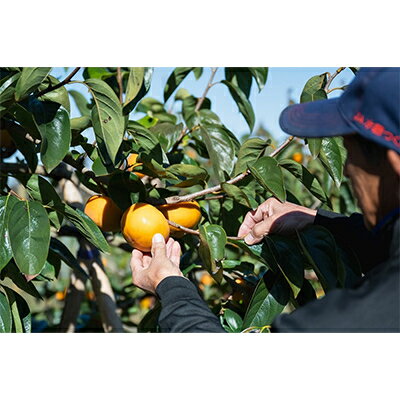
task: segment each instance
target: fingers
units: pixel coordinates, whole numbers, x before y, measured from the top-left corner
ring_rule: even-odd
[[[152,240],[152,244],[151,253],[154,258],[162,257],[166,257],[166,246],[164,238],[160,233],[158,233],[153,236]]]
[[[256,224],[262,222],[267,215],[268,207],[268,201],[267,201],[263,203],[255,210],[248,212],[245,217],[242,224],[239,229],[238,234],[239,238],[247,235],[253,228]]]
[[[167,258],[170,258],[171,257],[171,253],[173,245],[175,241],[170,237],[167,242],[166,245],[166,252]]]
[[[248,233],[244,239],[246,244],[251,245],[256,244],[262,241],[265,235],[266,236],[269,232],[269,226],[270,226],[269,222],[263,221],[259,223],[254,225],[253,229]]]
[[[180,263],[181,252],[181,248],[178,242],[174,241],[173,243],[170,257],[169,257],[173,264],[174,264],[179,267]]]
[[[140,251],[136,249],[135,248],[132,252],[132,258],[131,256],[130,266],[133,273],[134,270],[138,270],[142,268],[143,268],[143,253]]]

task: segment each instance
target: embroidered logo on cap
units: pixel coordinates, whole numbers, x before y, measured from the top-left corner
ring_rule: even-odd
[[[387,141],[392,142],[396,147],[400,147],[400,136],[396,136],[391,132],[387,130],[383,125],[366,118],[361,112],[357,112],[353,117],[353,120],[361,125],[366,129],[376,136],[382,137]]]

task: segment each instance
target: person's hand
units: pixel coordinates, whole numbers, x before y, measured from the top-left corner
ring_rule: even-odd
[[[292,235],[296,230],[300,230],[308,225],[313,224],[317,211],[288,202],[282,203],[274,198],[269,198],[255,210],[247,213],[239,229],[238,236],[243,238],[248,245],[252,245],[261,242],[264,236],[273,233],[284,235]]]
[[[179,268],[181,249],[179,243],[170,238],[166,244],[162,234],[155,234],[152,239],[152,245],[151,254],[142,252],[136,249],[133,250],[130,265],[132,273],[133,284],[148,292],[155,293],[158,284],[165,278],[171,276],[183,276],[183,275]]]

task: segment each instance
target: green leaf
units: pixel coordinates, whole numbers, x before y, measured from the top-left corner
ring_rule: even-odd
[[[306,141],[308,145],[310,151],[313,157],[316,158],[319,154],[321,149],[322,139],[320,138],[307,138]]]
[[[125,100],[123,106],[126,106],[134,100],[139,93],[141,88],[143,84],[145,68],[141,67],[133,67],[129,68],[129,72],[128,81]]]
[[[196,116],[196,107],[199,99],[193,96],[188,96],[183,99],[182,104],[182,115],[184,120],[189,128],[191,128],[197,123]],[[207,109],[211,109],[211,101],[207,98],[205,98],[201,105],[199,110]]]
[[[135,107],[138,103],[148,92],[150,88],[152,79],[153,68],[145,67],[143,70],[143,75],[142,84],[138,92],[134,94],[136,86],[141,78],[137,79],[139,74],[135,71],[135,82],[132,81],[130,89],[128,83],[128,91],[130,91],[129,95],[130,99],[130,102],[123,106],[123,115],[128,115]],[[134,68],[135,70],[139,70],[141,68]],[[130,76],[129,80],[131,78],[131,74]]]
[[[69,116],[68,112],[64,108],[60,107],[51,122],[44,124],[38,126],[42,136],[41,149],[40,148],[41,159],[47,171],[51,172],[55,167],[59,165],[67,153],[71,143],[71,132]]]
[[[35,139],[41,139],[41,134],[32,112],[27,110],[28,105],[29,104],[25,101],[14,105],[7,111],[12,115],[16,122],[17,122]]]
[[[36,279],[44,281],[50,281],[55,280],[58,275],[61,268],[61,259],[51,251],[50,247],[49,249],[49,253],[44,266],[40,273],[36,278]]]
[[[158,321],[161,310],[161,304],[158,300],[154,307],[150,310],[147,313],[142,319],[137,328],[138,333],[148,333],[153,332],[155,333],[159,331],[158,326]]]
[[[25,299],[21,296],[15,291],[8,287],[4,287],[9,301],[9,305],[11,306],[11,310],[14,328],[16,333],[31,333],[31,315],[29,307]]]
[[[58,165],[68,152],[71,142],[71,132],[69,116],[68,112],[63,107],[56,103],[50,102],[42,102],[32,97],[29,100],[29,110],[32,112],[42,139],[40,151],[42,161],[47,171],[50,172]]]
[[[269,270],[258,283],[246,312],[242,328],[256,327],[260,328],[267,325],[271,325],[276,316],[282,312],[289,300],[289,289],[286,283],[281,276],[276,275]]]
[[[307,259],[317,275],[325,292],[335,288],[338,286],[338,254],[335,240],[328,230],[320,226],[312,226],[298,233],[299,241],[303,251]]]
[[[90,79],[85,81],[93,97],[94,105],[91,111],[91,117],[100,155],[104,164],[107,166],[111,164],[114,165],[117,153],[122,141],[125,127],[125,122],[122,113],[122,108],[116,95],[109,85],[102,81],[97,79]]]
[[[80,116],[82,117],[73,118],[70,120],[71,130],[73,134],[81,133],[82,132],[92,126],[91,120],[89,116]]]
[[[136,121],[129,120],[127,126],[127,131],[132,137],[135,143],[140,146],[145,150],[150,151],[159,144],[157,136],[149,130]]]
[[[8,221],[10,212],[13,207],[18,201],[14,196],[9,195],[7,196],[1,196],[0,199],[0,271],[5,267],[10,260],[12,256],[12,251],[9,239],[8,225]]]
[[[26,137],[27,132],[22,126],[15,123],[13,121],[3,120],[1,122],[10,133],[18,149],[24,157],[31,171],[35,171],[38,163],[38,158],[36,154],[36,148],[35,144],[28,140]]]
[[[41,83],[47,76],[50,72],[52,68],[44,67],[40,68],[23,67],[22,71],[16,86],[15,93],[15,97],[16,101],[19,101],[31,93],[38,88]]]
[[[175,164],[165,169],[170,172],[179,177],[183,177],[189,179],[192,183],[199,182],[206,182],[209,176],[207,171],[203,168],[198,166],[186,164]]]
[[[329,199],[323,190],[321,185],[315,176],[311,174],[309,170],[302,165],[292,160],[288,159],[279,160],[279,164],[288,171],[301,182],[308,191],[323,203],[329,203]]]
[[[266,242],[273,256],[272,259],[268,253],[267,258],[270,266],[275,260],[274,270],[279,269],[288,283],[293,293],[295,299],[303,286],[304,274],[304,261],[299,249],[294,241],[288,238],[275,235],[266,237]],[[266,254],[265,249],[263,249],[263,258]]]
[[[168,100],[171,95],[182,82],[185,78],[194,68],[192,67],[179,67],[174,69],[174,70],[169,77],[166,84],[164,91],[164,103]]]
[[[111,178],[109,182],[108,189],[109,195],[121,210],[123,211],[130,207],[132,203],[132,199],[137,199],[135,202],[143,202],[146,197],[146,190],[144,185],[140,179],[136,175],[131,173],[127,171],[114,174]],[[131,195],[135,196],[132,198]]]
[[[12,328],[12,316],[10,308],[7,297],[4,293],[0,291],[0,333],[10,333]]]
[[[199,253],[207,269],[217,280],[223,277],[218,273],[220,270],[222,273],[222,266],[221,262],[225,256],[225,246],[227,242],[227,237],[224,230],[221,226],[212,224],[207,226],[201,225],[199,229],[200,237],[200,242]]]
[[[13,283],[15,285],[24,292],[35,298],[39,300],[43,300],[42,296],[40,295],[32,281],[27,281],[26,277],[20,272],[18,268],[15,264],[13,260],[3,269],[2,273],[6,277],[10,279]]]
[[[228,88],[232,97],[238,106],[239,110],[245,119],[251,131],[253,130],[255,122],[255,117],[252,105],[247,98],[244,92],[237,86],[226,80],[223,80],[222,83],[226,85]]]
[[[206,147],[216,176],[221,182],[225,180],[224,170],[229,175],[231,174],[233,169],[235,152],[234,145],[230,137],[222,126],[214,124],[205,124],[200,127],[200,135]]]
[[[272,157],[264,156],[257,160],[253,166],[249,166],[251,173],[260,185],[265,189],[270,192],[282,202],[286,201],[286,193],[284,185],[283,176],[281,169],[276,160]]]
[[[249,67],[248,69],[255,79],[260,93],[262,89],[263,89],[266,83],[268,75],[268,68],[266,67]]]
[[[203,71],[203,67],[197,67],[193,69],[193,72],[196,79],[197,81],[202,75]]]
[[[300,101],[301,103],[313,101],[317,100],[326,99],[327,95],[324,89],[326,82],[326,73],[319,75],[313,77],[308,80],[304,88],[300,97]]]
[[[246,97],[248,99],[250,95],[252,83],[252,75],[248,68],[233,67],[225,67],[225,74],[226,80],[232,83],[232,85],[237,86],[243,93]]]
[[[52,208],[61,213],[78,229],[83,236],[85,238],[96,247],[102,251],[106,253],[110,253],[110,247],[103,234],[96,224],[92,220],[92,219],[79,209],[75,209],[67,205],[62,203],[63,204],[55,204]]]
[[[67,89],[63,85],[57,89],[51,91],[38,98],[42,101],[54,102],[62,105],[66,109],[69,114],[70,112],[70,103]],[[49,75],[45,79],[38,88],[39,92],[48,88],[49,87],[53,87],[61,82],[53,76]]]
[[[164,151],[166,152],[170,151],[178,139],[181,133],[183,128],[183,124],[176,125],[169,122],[163,122],[155,125],[154,127],[150,128],[150,131],[155,134],[158,138]]]
[[[20,77],[20,73],[13,73],[8,75],[0,80],[0,118],[6,113],[8,109],[15,101],[15,89],[16,83]]]
[[[74,100],[77,107],[82,116],[90,116],[90,109],[89,104],[87,100],[83,94],[79,92],[74,90],[70,90],[68,93],[71,95]]]
[[[325,167],[327,171],[334,181],[336,186],[339,187],[343,178],[343,171],[346,155],[345,150],[342,144],[342,138],[338,137],[331,138],[323,138],[322,140],[321,149],[318,157],[322,163]]]
[[[249,138],[244,142],[240,148],[238,155],[237,161],[235,167],[234,174],[235,176],[247,170],[248,166],[253,164],[264,152],[266,148],[270,145],[271,141],[258,138]]]
[[[51,238],[50,244],[49,253],[63,261],[66,265],[73,269],[74,271],[88,279],[89,278],[85,271],[82,268],[77,260],[67,247],[59,240],[55,238]]]
[[[29,202],[27,201],[20,201],[14,205],[9,216],[8,225],[11,246],[14,259],[21,272],[32,275],[39,273],[43,267],[47,257],[50,239],[50,225],[48,216],[42,204],[36,201]]]
[[[243,321],[239,314],[238,314],[232,310],[228,309],[226,309],[223,316],[230,329],[231,332],[236,333],[240,332],[242,328],[243,325]]]
[[[33,199],[43,204],[43,205],[52,206],[56,204],[61,204],[62,202],[60,198],[52,185],[44,178],[38,175],[32,175],[26,184],[26,188],[28,189],[29,193]],[[56,211],[48,210],[49,220],[55,224],[56,229],[59,229],[63,220],[63,215]]]
[[[147,115],[147,116],[144,117],[136,121],[138,123],[144,127],[148,129],[154,126],[158,123],[158,119]]]
[[[176,93],[174,97],[174,98],[176,101],[181,100],[183,101],[185,98],[190,96],[190,94],[188,90],[184,88],[180,88]]]
[[[237,202],[251,209],[251,205],[249,200],[246,194],[238,187],[234,185],[226,183],[222,183],[221,185],[222,189],[228,196],[232,198]]]
[[[116,72],[112,72],[107,69],[108,68],[100,67],[86,67],[83,73],[83,77],[86,81],[87,80],[91,78],[102,80],[103,80],[107,79],[116,75]]]

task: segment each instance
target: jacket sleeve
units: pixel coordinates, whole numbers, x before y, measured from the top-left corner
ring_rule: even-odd
[[[161,301],[162,309],[158,320],[161,332],[178,333],[184,332],[225,333],[217,317],[211,311],[198,293],[196,287],[187,278],[173,276],[163,279],[156,288],[156,293]]]
[[[385,243],[385,238],[380,235],[375,235],[365,227],[362,214],[355,213],[350,216],[346,216],[332,212],[319,209],[313,224],[322,226],[329,230],[332,234],[337,242],[345,249],[351,249],[356,255],[361,264],[362,272],[365,273],[388,257],[388,247]]]

